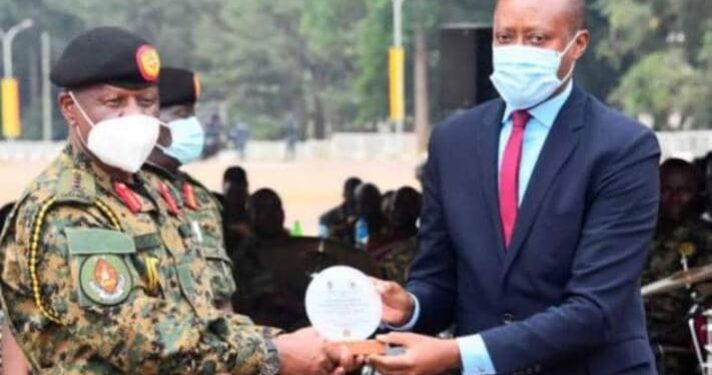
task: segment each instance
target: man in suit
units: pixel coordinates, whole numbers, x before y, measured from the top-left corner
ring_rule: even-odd
[[[384,374],[435,374],[461,368],[465,374],[526,374],[571,375],[654,374],[653,358],[648,342],[638,281],[656,222],[659,200],[659,147],[653,132],[605,106],[571,81],[576,61],[584,55],[590,36],[585,27],[585,2],[579,0],[499,0],[494,19],[494,72],[492,79],[502,98],[485,103],[447,121],[433,132],[424,180],[424,205],[419,253],[413,263],[407,290],[394,283],[375,281],[384,302],[384,322],[399,329],[434,334],[455,324],[456,339],[444,340],[408,333],[394,333],[379,338],[383,341],[405,347],[405,353],[395,357],[375,356],[368,360]]]

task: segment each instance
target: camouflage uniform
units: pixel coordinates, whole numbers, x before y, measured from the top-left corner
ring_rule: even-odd
[[[691,348],[691,338],[686,318],[688,311],[692,305],[689,291],[682,289],[646,298],[645,304],[648,329],[652,342],[657,345],[669,346],[685,349],[689,349],[689,353],[666,353],[661,364],[665,374],[686,374],[693,373],[696,360]],[[679,226],[668,234],[656,233],[652,243],[647,264],[642,276],[643,285],[662,279],[682,270],[682,254],[686,254],[687,263],[689,268],[707,265],[712,261],[712,232],[700,221],[695,220]],[[699,284],[694,287],[704,295],[709,295],[704,284]]]
[[[159,199],[146,189],[138,174],[133,199],[140,207],[132,212],[115,188],[111,176],[91,162],[86,156],[69,147],[32,183],[20,200],[0,241],[0,273],[2,280],[2,302],[15,336],[35,372],[52,374],[212,374],[219,373],[246,374],[275,373],[278,368],[278,356],[269,338],[277,331],[253,325],[249,318],[223,313],[213,307],[211,287],[203,278],[205,264],[199,251],[191,247],[167,220],[173,220],[157,203]]]
[[[379,266],[383,275],[386,280],[394,281],[404,286],[408,277],[408,272],[417,250],[418,242],[417,235],[408,239],[395,242],[373,252],[372,256],[374,260]]]
[[[236,289],[232,273],[232,266],[231,261],[226,252],[223,231],[221,210],[219,204],[208,189],[185,173],[179,172],[176,176],[158,166],[146,165],[143,171],[149,186],[161,196],[160,204],[164,206],[170,215],[179,220],[178,229],[181,233],[191,233],[189,237],[207,264],[207,272],[205,276],[210,282],[213,294],[215,307],[232,311],[231,299]]]

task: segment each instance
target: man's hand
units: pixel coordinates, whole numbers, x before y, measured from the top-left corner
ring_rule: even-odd
[[[454,339],[444,340],[426,336],[409,333],[390,333],[390,334],[377,337],[378,340],[391,345],[402,346],[406,353],[395,356],[372,356],[367,359],[367,363],[371,365],[384,375],[434,375],[449,371],[460,367],[460,354],[458,345]]]
[[[356,358],[345,346],[334,344],[329,344],[312,328],[306,328],[293,333],[277,336],[273,340],[279,354],[281,366],[279,374],[288,375],[343,375],[359,366],[363,363],[363,358]]]
[[[372,278],[375,287],[381,297],[383,306],[382,319],[383,322],[395,327],[403,326],[411,319],[414,308],[414,302],[412,298],[403,287],[401,287],[398,283]]]

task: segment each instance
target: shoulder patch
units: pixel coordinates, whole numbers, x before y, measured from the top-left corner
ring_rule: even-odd
[[[72,169],[63,172],[60,176],[56,188],[54,197],[57,202],[73,202],[87,204],[94,204],[96,197],[96,186],[93,177],[89,174],[83,171],[76,169]]]
[[[90,299],[96,303],[103,305],[110,306],[116,305],[126,300],[133,286],[133,280],[125,262],[122,258],[116,255],[107,254],[89,256],[82,264],[80,271],[80,285],[83,293]]]

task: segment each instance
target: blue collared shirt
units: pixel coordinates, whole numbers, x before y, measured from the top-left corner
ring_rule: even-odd
[[[519,174],[518,195],[520,205],[524,197],[525,192],[539,156],[549,133],[559,113],[566,101],[570,96],[573,89],[573,83],[569,82],[563,92],[536,107],[529,110],[531,117],[525,128],[522,147]],[[505,148],[513,128],[512,113],[516,111],[512,107],[506,106],[502,121],[503,125],[500,132],[499,147],[499,170],[501,170],[501,165]]]
[[[523,140],[519,174],[518,199],[521,204],[538,159],[548,135],[561,110],[573,91],[573,82],[569,82],[562,93],[529,110],[531,117],[525,128]],[[459,347],[464,375],[475,375],[496,374],[496,370],[487,349],[484,341],[480,335],[474,335],[457,338],[457,342]],[[500,132],[498,161],[500,171],[504,150],[513,128],[512,113],[516,111],[507,105],[502,120],[502,127]],[[413,318],[403,328],[399,326],[397,330],[411,330],[415,325],[420,315],[420,304],[415,296],[411,295],[415,303]]]

